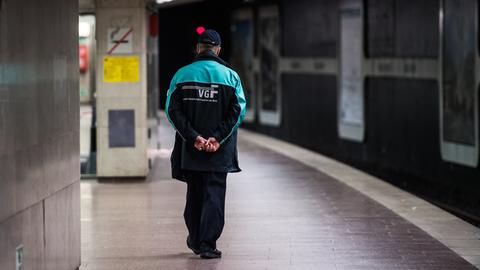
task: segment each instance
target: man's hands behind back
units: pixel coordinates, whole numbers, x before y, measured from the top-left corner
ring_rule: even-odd
[[[220,143],[213,137],[208,138],[208,140],[204,138],[201,136],[197,136],[196,141],[195,139],[194,147],[199,151],[205,151],[211,153],[216,152],[220,147]]]
[[[199,151],[203,151],[205,149],[205,145],[207,141],[206,139],[200,136],[197,136],[197,137],[194,143],[194,147]]]

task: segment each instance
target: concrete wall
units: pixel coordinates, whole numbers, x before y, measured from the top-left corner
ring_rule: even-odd
[[[80,210],[79,187],[79,124],[78,63],[78,0],[51,0],[47,1],[27,0],[1,0],[0,11],[0,269],[5,270],[15,269],[15,248],[22,244],[24,248],[24,269],[76,269],[80,264]]]

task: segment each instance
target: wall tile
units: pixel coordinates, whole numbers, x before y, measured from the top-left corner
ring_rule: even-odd
[[[78,182],[74,184],[45,200],[45,231],[46,247],[45,256],[47,269],[76,269],[80,264],[80,196],[80,185]]]
[[[33,269],[44,270],[44,251],[43,218],[43,203],[38,203],[4,222],[0,223],[0,269],[15,269],[15,253],[16,249],[19,245],[23,245],[24,255],[24,269]]]

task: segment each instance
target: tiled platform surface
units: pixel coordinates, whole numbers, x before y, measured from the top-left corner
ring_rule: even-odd
[[[98,183],[94,181],[84,181],[81,186],[82,216],[82,270],[164,269],[169,270],[181,269],[198,270],[224,269],[228,270],[285,269],[295,270],[300,269],[443,269],[447,270],[477,269],[431,236],[385,207],[345,184],[319,171],[272,151],[245,140],[240,139],[240,161],[244,172],[229,175],[227,189],[226,226],[218,246],[224,253],[223,259],[205,261],[192,254],[185,246],[186,231],[182,216],[185,197],[185,184],[169,179],[168,151],[159,151],[155,169],[147,182],[132,182]]]

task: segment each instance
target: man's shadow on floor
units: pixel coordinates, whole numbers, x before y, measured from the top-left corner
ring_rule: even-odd
[[[154,256],[161,259],[170,260],[175,260],[182,259],[190,261],[199,261],[199,260],[207,262],[207,261],[212,263],[222,261],[219,259],[213,259],[209,260],[201,259],[199,255],[196,255],[191,252],[179,252],[181,253],[164,254],[156,256]]]

